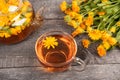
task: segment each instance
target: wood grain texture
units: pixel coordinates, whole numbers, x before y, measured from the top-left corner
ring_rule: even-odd
[[[69,71],[64,72],[60,73],[49,73],[43,72],[42,68],[40,67],[34,67],[22,68],[18,68],[4,69],[0,70],[0,80],[120,80],[120,75],[119,77],[120,73],[120,64],[116,64],[112,65],[113,64],[110,64],[106,65],[88,65],[85,71],[79,72],[74,70],[75,69],[80,67],[78,66],[73,67],[73,70]]]

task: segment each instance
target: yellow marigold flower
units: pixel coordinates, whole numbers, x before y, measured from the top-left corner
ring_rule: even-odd
[[[77,28],[78,26],[77,22],[74,20],[70,20],[72,21],[68,22],[68,25],[72,26],[73,28]]]
[[[104,3],[108,1],[109,0],[101,0],[103,4]]]
[[[102,11],[97,13],[99,14],[97,15],[102,16],[106,14],[104,13],[106,12]]]
[[[75,12],[79,12],[80,11],[80,7],[78,5],[77,1],[72,1],[72,10]]]
[[[105,49],[107,50],[111,47],[109,43],[107,41],[103,41],[103,43],[102,43]]]
[[[120,26],[120,21],[119,21],[115,24],[118,26]]]
[[[102,31],[101,34],[102,32],[102,37],[100,38],[104,41],[107,41],[108,39],[111,35],[106,32],[107,31]]]
[[[104,45],[100,45],[97,47],[98,55],[101,57],[106,55],[106,51],[104,47],[102,46]]]
[[[3,32],[1,33],[0,31],[0,37],[4,38],[2,37],[4,37],[4,33]]]
[[[88,32],[92,31],[92,27],[88,26],[87,28],[87,32]]]
[[[114,26],[110,28],[110,32],[115,33],[116,31],[116,27]]]
[[[50,49],[50,47],[55,48],[55,46],[58,46],[58,43],[56,38],[51,36],[48,37],[47,36],[45,40],[43,40],[43,44],[45,48]]]
[[[78,13],[72,11],[67,14],[70,15],[71,18],[75,18],[77,14]]]
[[[72,33],[73,38],[74,37],[81,33],[85,32],[84,31],[81,27],[79,27],[74,31]]]
[[[85,24],[88,26],[94,25],[93,24],[93,17],[92,16],[88,16],[87,20],[86,18],[85,20]]]
[[[76,14],[75,19],[77,19],[78,22],[81,23],[83,22],[83,16],[80,14]]]
[[[100,30],[94,29],[95,30],[90,30],[92,31],[88,32],[89,37],[93,40],[99,40],[100,39],[102,35]]]
[[[17,33],[21,33],[22,30],[21,27],[17,26],[19,27],[15,27],[15,28],[17,32]]]
[[[13,35],[17,35],[18,34],[16,29],[14,28],[12,28],[10,29]]]
[[[109,44],[112,46],[116,44],[117,42],[117,40],[115,38],[111,37],[109,37],[108,40]]]
[[[67,9],[67,5],[66,1],[63,1],[60,5],[60,7],[61,11],[65,11]]]
[[[85,48],[89,48],[88,47],[90,43],[91,42],[87,39],[83,39],[82,42],[82,43]]]
[[[5,32],[4,34],[5,38],[8,38],[12,36],[9,34],[9,33]]]

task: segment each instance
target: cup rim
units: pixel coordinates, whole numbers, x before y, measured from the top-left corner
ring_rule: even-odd
[[[74,59],[77,53],[77,44],[74,38],[68,33],[64,31],[55,30],[51,30],[53,31],[46,32],[37,38],[37,40],[35,44],[35,51],[39,61],[41,62],[41,61],[50,66],[58,67],[65,64],[65,63],[68,64]],[[40,39],[46,34],[51,33],[52,32],[63,33],[64,34],[70,36],[68,37],[72,39],[74,44],[75,44],[75,49],[74,53],[76,53],[71,57],[72,58],[66,61],[67,62],[60,63],[56,65],[49,63],[46,62],[41,59],[40,59],[38,54],[39,54],[37,49],[37,45],[38,45]]]

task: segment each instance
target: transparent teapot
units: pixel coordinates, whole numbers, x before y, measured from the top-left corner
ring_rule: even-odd
[[[23,40],[31,34],[35,29],[41,25],[42,19],[40,15],[40,13],[38,13],[34,14],[34,12],[33,8],[31,4],[28,0],[0,0],[0,45],[1,43],[4,44],[10,44],[17,43]]]

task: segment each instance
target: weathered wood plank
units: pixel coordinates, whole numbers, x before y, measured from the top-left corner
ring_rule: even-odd
[[[120,64],[116,64],[112,65],[110,64],[106,64],[108,65],[88,65],[85,71],[80,72],[76,71],[73,70],[60,73],[47,73],[42,71],[41,67],[34,67],[32,68],[33,67],[25,68],[12,68],[4,69],[0,69],[0,80],[120,80],[120,75],[119,77],[120,73]],[[75,66],[75,67],[72,68],[74,69],[79,68],[79,66]]]
[[[59,7],[60,3],[65,0],[30,0],[33,5],[34,10],[37,11],[39,8],[44,6],[45,8],[44,7],[43,17],[47,19],[62,19],[64,14],[62,13]],[[65,1],[69,2],[72,0],[67,0]]]

